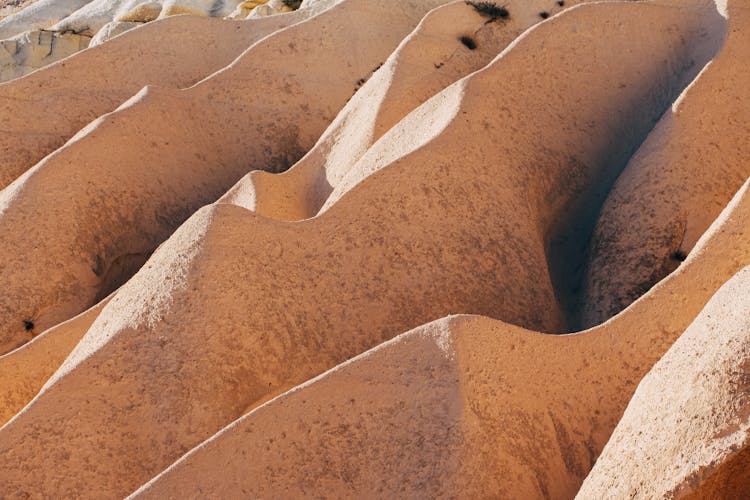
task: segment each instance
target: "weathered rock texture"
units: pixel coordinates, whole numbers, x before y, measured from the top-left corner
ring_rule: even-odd
[[[256,495],[267,499],[284,494],[296,496],[383,496],[432,497],[441,495],[477,498],[489,491],[502,498],[572,498],[604,445],[643,375],[683,331],[716,289],[750,260],[750,235],[745,231],[750,217],[750,195],[746,186],[697,247],[698,254],[624,313],[601,326],[582,333],[562,336],[541,335],[503,322],[476,316],[451,316],[402,335],[251,411],[184,457],[135,495],[154,498]],[[591,498],[608,497],[605,488]]]
[[[288,15],[240,22],[182,16],[164,19],[108,43],[106,48],[96,47],[80,53],[62,62],[17,80],[0,84],[0,108],[3,114],[0,138],[0,186],[5,187],[38,162],[61,146],[83,127],[96,118],[113,110],[148,84],[162,88],[187,88],[228,65],[247,49],[266,36],[312,16],[311,10],[300,10]],[[142,56],[144,46],[150,46],[147,59]],[[160,43],[151,44],[153,38],[159,39]],[[94,71],[97,79],[90,78]]]
[[[721,288],[694,322],[642,381],[604,452],[579,494],[579,498],[599,498],[603,496],[634,497],[740,498],[747,494],[750,483],[750,420],[750,268],[746,268]]]
[[[36,0],[0,0],[0,20],[23,9],[35,1]]]
[[[32,30],[5,40],[0,41],[0,81],[8,80],[22,76],[36,69],[71,55],[87,47],[91,41],[90,37],[73,33],[61,33],[45,30]]]
[[[92,44],[96,45],[128,30],[158,19],[180,14],[215,17],[245,18],[234,13],[244,3],[237,0],[161,0],[155,1],[123,0],[40,0],[35,3],[28,4],[0,20],[0,39],[0,44],[12,57],[0,57],[0,81],[5,81],[22,76],[66,57]],[[278,4],[272,1],[268,6],[264,2],[250,2],[264,8],[264,16],[290,12],[294,10],[279,0]]]
[[[745,89],[750,87],[750,29],[750,9],[730,2],[728,10],[729,29],[721,52],[664,116],[635,155],[609,195],[593,236],[585,288],[584,326],[595,325],[621,310],[677,267],[692,250],[697,240],[725,205],[727,200],[750,175],[750,163],[745,152],[750,146],[750,106],[741,104],[747,98]]]
[[[348,0],[315,17],[266,38],[251,47],[231,65],[185,91],[147,87],[115,111],[89,124],[65,145],[32,168],[0,194],[0,203],[5,205],[0,217],[0,250],[8,248],[7,271],[0,278],[0,287],[7,286],[8,293],[0,298],[0,317],[8,313],[8,322],[0,326],[0,348],[7,350],[29,339],[34,332],[26,329],[24,321],[34,320],[40,331],[93,305],[142,264],[155,247],[198,207],[216,199],[248,170],[260,168],[276,171],[284,170],[308,150],[352,93],[358,79],[369,74],[438,0],[405,4],[403,10],[362,0]],[[16,270],[25,275],[13,277],[12,261],[34,261],[39,274],[31,277],[20,264]],[[66,184],[65,193],[47,187]],[[60,210],[42,211],[39,206],[54,206]],[[329,40],[319,41],[319,32],[328,33]],[[281,93],[275,93],[279,82],[285,82]],[[348,44],[333,44],[341,36]]]
[[[93,2],[57,21],[63,31],[108,30],[93,47],[30,75],[0,85],[0,108],[5,112],[0,146],[0,424],[0,496],[120,498],[124,497],[446,497],[556,498],[624,496],[739,496],[747,491],[745,372],[750,253],[750,165],[748,161],[748,19],[750,9],[740,1],[562,2],[539,0],[514,2],[310,0],[285,15],[264,16],[298,7],[294,2]],[[190,9],[211,16],[216,9],[229,10],[238,21],[167,15]],[[109,33],[149,23],[108,41]],[[38,18],[56,16],[37,1]]]

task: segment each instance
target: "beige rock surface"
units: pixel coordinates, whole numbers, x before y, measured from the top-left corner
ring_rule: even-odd
[[[23,408],[37,394],[44,384],[55,372],[89,328],[107,302],[104,300],[92,308],[69,320],[47,330],[32,341],[0,357],[0,427]]]
[[[226,203],[200,210],[172,236],[106,306],[75,350],[34,401],[0,431],[0,453],[14,460],[0,460],[0,471],[9,488],[36,494],[115,496],[130,491],[271,393],[307,379],[414,326],[453,312],[487,314],[534,329],[557,332],[566,329],[546,269],[544,239],[557,220],[569,216],[568,205],[607,173],[609,163],[639,143],[662,112],[701,66],[689,64],[717,34],[706,11],[628,3],[581,6],[537,26],[489,65],[425,102],[371,147],[389,154],[373,155],[379,162],[353,168],[345,180],[351,188],[318,217],[295,223],[276,222]],[[363,4],[347,2],[297,27],[320,30],[323,16],[349,15]],[[587,472],[588,463],[572,474],[554,468],[561,490],[571,492]],[[617,65],[594,64],[612,57],[617,54]],[[712,262],[715,278],[721,285],[718,262]],[[541,50],[566,44],[566,51]],[[134,105],[121,108],[123,115],[138,107]],[[70,143],[84,144],[85,134]],[[206,82],[220,82],[221,72]]]
[[[308,18],[315,10],[301,10],[287,15],[242,22],[182,16],[157,21],[108,43],[106,48],[96,47],[79,53],[65,60],[20,79],[0,84],[0,110],[4,119],[0,122],[0,187],[5,187],[43,158],[61,146],[89,122],[113,110],[148,84],[164,88],[182,88],[190,86],[229,64],[246,49],[267,35]],[[149,57],[144,57],[144,47],[148,47]],[[323,8],[329,3],[321,2],[319,6]],[[98,78],[90,78],[94,71]],[[156,38],[160,43],[151,43]]]
[[[23,327],[24,321],[33,320],[42,330],[85,310],[120,285],[181,222],[202,205],[216,199],[250,169],[257,168],[280,171],[290,166],[310,148],[348,99],[357,80],[369,73],[439,0],[408,3],[399,9],[362,0],[347,0],[317,16],[258,42],[227,68],[191,88],[178,91],[148,87],[115,111],[98,119],[0,193],[0,253],[7,255],[0,285],[8,293],[0,297],[0,349],[8,350],[29,339],[31,333]],[[52,213],[39,207],[60,207]],[[319,32],[329,33],[329,39],[320,39]],[[34,275],[26,271],[33,261]]]
[[[245,19],[253,10],[262,5],[266,4],[268,0],[247,0],[239,3],[235,8],[235,10],[228,15],[227,18],[232,19]]]
[[[293,11],[301,2],[278,0],[242,1],[228,17],[233,18],[245,18],[249,19],[254,18],[280,14]]]
[[[0,41],[0,82],[20,77],[46,65],[74,54],[88,46],[90,42],[91,37],[72,33],[60,33],[44,30],[36,30],[23,33],[12,38]]]
[[[181,14],[188,14],[200,16],[223,17],[230,14],[239,0],[223,0],[218,2],[214,0],[157,0],[153,1],[133,0],[93,0],[49,28],[53,30],[63,32],[70,31],[94,36],[105,24],[114,20],[149,22],[161,17],[166,17]]]
[[[750,146],[750,106],[743,105],[750,82],[750,29],[750,9],[742,2],[731,2],[726,13],[729,22],[728,37],[719,56],[711,62],[700,77],[671,108],[635,155],[609,195],[594,233],[583,301],[584,305],[582,320],[584,326],[595,325],[618,312],[677,267],[736,190],[750,175],[750,165],[746,152]]]
[[[432,12],[367,81],[360,80],[357,86],[362,86],[309,153],[282,175],[261,171],[253,171],[229,191],[222,200],[248,208],[261,215],[282,220],[299,220],[315,216],[334,188],[374,142],[416,107],[450,84],[485,65],[527,28],[541,20],[536,12],[550,2],[537,0],[520,2],[509,2],[505,4],[512,16],[496,19],[480,14],[465,2],[457,2]],[[477,46],[471,49],[455,41],[464,35]],[[581,2],[575,0],[564,4],[568,7]]]
[[[747,494],[750,485],[749,440],[750,391],[748,386],[750,371],[750,268],[746,268],[722,287],[688,329],[642,380],[623,417],[577,498],[627,497],[654,498],[741,498]]]
[[[54,37],[48,51],[41,55],[34,51],[11,58],[0,58],[0,82],[17,78],[62,59],[86,47],[93,37],[99,45],[114,36],[139,25],[125,23],[146,23],[161,18],[182,14],[215,17],[227,17],[238,18],[244,16],[233,16],[235,7],[239,8],[240,0],[161,0],[153,1],[131,0],[53,0],[53,3],[41,0],[4,20],[0,18],[0,37],[10,37],[6,42],[14,41],[18,36],[22,39],[33,38],[38,31],[50,32],[50,37]],[[279,4],[268,8],[267,16],[295,11],[279,0]],[[67,38],[77,37],[86,42],[73,46]],[[26,39],[26,45],[32,44]]]
[[[99,45],[125,32],[141,26],[143,25],[143,23],[126,21],[113,21],[104,25],[91,40],[89,46],[92,47]]]
[[[44,29],[63,19],[71,14],[91,1],[92,0],[38,0],[28,4],[22,9],[0,20],[0,39],[4,39],[12,37],[28,31]]]
[[[94,2],[66,20],[76,30],[95,17],[137,24],[185,9],[209,15],[234,10],[241,22],[182,16],[158,20],[93,47],[35,73],[0,86],[0,155],[8,186],[0,190],[0,335],[0,363],[0,496],[114,498],[130,494],[155,498],[424,497],[573,498],[588,475],[581,497],[641,496],[738,497],[750,489],[747,477],[745,376],[750,199],[747,158],[747,7],[739,0],[663,0],[648,2],[511,1],[501,5],[459,1],[304,0],[299,11],[266,18],[288,6],[273,0],[244,13],[241,2]],[[38,0],[35,20],[56,15]],[[580,333],[552,335],[576,330],[581,321],[597,326]]]
[[[32,3],[37,0],[0,0],[0,20],[23,9]]]
[[[125,22],[147,23],[155,20],[159,17],[163,9],[162,4],[158,2],[145,2],[137,4],[137,5],[115,19],[116,21]]]
[[[186,455],[133,496],[147,498],[194,498],[250,496],[257,498],[333,496],[410,497],[513,498],[572,498],[599,454],[642,377],[687,326],[722,282],[750,262],[750,182],[742,189],[682,267],[621,314],[599,327],[575,335],[544,335],[481,316],[451,316],[408,332],[286,393],[247,414]],[[607,483],[586,498],[624,498],[630,492],[608,488],[624,482],[618,473],[615,453]],[[673,453],[659,463],[667,470],[681,458]],[[629,450],[637,454],[639,434],[630,432]],[[679,439],[665,424],[654,435]],[[730,313],[746,321],[746,307]],[[718,295],[744,296],[737,288]],[[669,371],[670,384],[681,380]],[[654,490],[644,498],[662,497]]]

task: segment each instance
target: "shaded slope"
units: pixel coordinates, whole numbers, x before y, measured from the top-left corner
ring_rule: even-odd
[[[241,180],[222,200],[245,207],[270,218],[285,220],[299,220],[314,216],[334,189],[373,143],[412,110],[451,83],[486,64],[528,27],[542,20],[537,13],[549,5],[549,0],[526,0],[505,3],[508,18],[490,18],[465,2],[457,2],[436,11],[424,19],[420,25],[354,96],[310,152],[290,169],[282,174],[254,171]],[[579,4],[580,0],[566,2],[564,8]],[[467,39],[474,45],[472,49],[463,44]]]
[[[591,244],[591,255],[585,280],[582,321],[584,327],[597,324],[624,308],[679,265],[711,222],[734,193],[750,175],[750,165],[746,152],[750,146],[750,108],[746,94],[750,84],[750,32],[747,28],[750,12],[744,3],[728,2],[726,14],[729,22],[728,37],[720,53],[670,110],[631,161],[609,196],[600,216]]]
[[[320,149],[336,148],[338,153],[328,152],[325,167],[343,171],[344,160],[350,159],[347,166],[360,157],[352,147],[353,137],[359,137],[363,146],[371,145],[373,134],[376,139],[414,106],[434,93],[437,87],[450,83],[456,78],[492,58],[509,39],[516,36],[523,16],[514,14],[512,22],[490,23],[462,1],[437,9],[433,14],[428,15],[385,64],[354,97],[327,131],[313,150],[287,173],[308,172],[294,179],[307,181],[313,175],[323,175]],[[291,214],[293,209],[300,206],[297,199],[281,197],[266,184],[258,192],[263,198],[251,197],[258,213],[274,217]],[[239,204],[246,197],[248,179],[264,174],[263,179],[287,179],[283,184],[289,184],[288,174],[274,175],[255,170],[252,175],[242,181],[223,198]],[[51,372],[45,371],[45,378],[34,377],[33,392],[27,391],[14,395],[12,404],[6,405],[7,419],[30,400]],[[59,365],[74,346],[72,342],[56,343],[46,366],[52,366],[53,361]],[[478,49],[471,50],[460,44],[460,35],[470,32],[478,44]],[[424,53],[432,53],[437,64],[420,64]],[[306,215],[313,215],[322,203],[322,192]],[[369,115],[379,95],[382,100],[376,116]],[[44,334],[50,339],[61,334],[57,328]],[[307,185],[300,181],[296,189],[314,192]],[[5,389],[15,391],[15,384],[7,382]],[[11,360],[0,360],[0,368]],[[536,22],[536,15],[525,22]],[[23,365],[13,361],[13,368]],[[280,202],[289,208],[282,209]],[[290,192],[288,185],[283,191]]]

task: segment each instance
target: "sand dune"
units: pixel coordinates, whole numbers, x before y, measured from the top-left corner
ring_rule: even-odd
[[[84,497],[326,497],[599,498],[609,496],[737,496],[748,490],[745,453],[744,344],[750,209],[748,138],[747,8],[738,1],[516,2],[309,0],[300,4],[181,1],[139,7],[149,19],[191,8],[208,15],[220,7],[242,21],[182,16],[155,21],[0,87],[7,132],[1,136],[5,185],[0,198],[0,405],[0,495]],[[90,19],[133,23],[132,4],[93,1],[66,21],[77,30]]]

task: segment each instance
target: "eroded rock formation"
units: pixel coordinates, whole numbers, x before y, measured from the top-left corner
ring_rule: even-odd
[[[97,497],[416,497],[599,498],[605,496],[736,496],[747,490],[745,353],[747,332],[750,204],[748,28],[750,9],[738,1],[489,2],[330,0],[298,2],[223,2],[220,8],[201,1],[134,3],[92,1],[59,19],[57,32],[125,32],[126,24],[146,24],[29,75],[0,85],[5,131],[0,137],[0,350],[0,495]],[[37,0],[35,20],[60,15]],[[160,18],[188,9],[208,15]]]
[[[299,3],[282,0],[243,2],[236,0],[164,0],[152,1],[130,0],[40,0],[36,2],[14,2],[14,11],[0,19],[0,45],[5,51],[0,51],[0,81],[11,80],[58,61],[87,47],[97,45],[124,32],[155,20],[182,14],[238,19],[253,17],[265,16],[291,12],[299,8]]]

